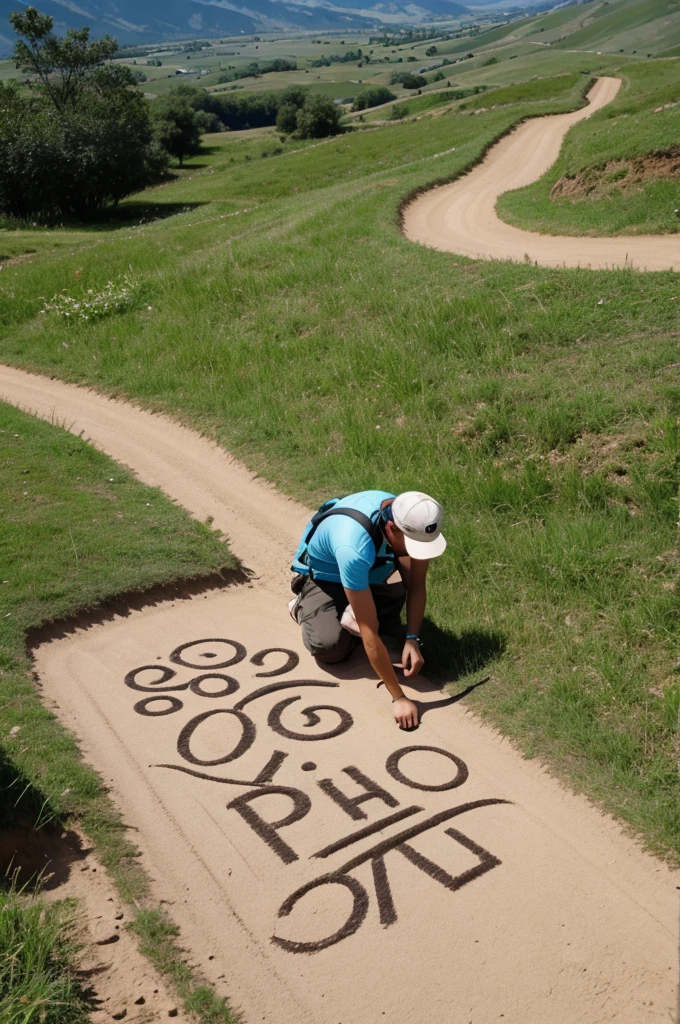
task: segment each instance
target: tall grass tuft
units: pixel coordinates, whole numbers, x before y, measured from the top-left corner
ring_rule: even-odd
[[[76,925],[73,901],[61,901],[50,905],[39,897],[29,895],[11,886],[8,892],[0,892],[0,1021],[4,1024],[80,1024],[88,1019],[88,1005],[84,991],[77,977],[76,958],[80,947],[75,935]]]

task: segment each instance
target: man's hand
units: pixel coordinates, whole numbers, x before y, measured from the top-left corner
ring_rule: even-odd
[[[404,696],[395,700],[392,705],[394,716],[400,728],[404,729],[413,727],[418,724],[418,710],[416,705],[408,698]]]
[[[406,640],[402,654],[402,668],[405,677],[412,677],[417,675],[420,671],[424,663],[424,659],[421,652],[419,645],[415,640]]]

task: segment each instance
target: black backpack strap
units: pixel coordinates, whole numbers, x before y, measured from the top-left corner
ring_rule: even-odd
[[[333,507],[335,502],[341,499],[333,499],[323,504],[311,519],[311,527],[305,539],[305,549],[299,561],[308,565],[307,556],[308,546],[319,525],[327,518],[333,515],[343,515],[353,519],[361,525],[371,537],[375,550],[375,560],[372,569],[381,566],[394,559],[388,558],[378,558],[378,553],[382,545],[383,537],[379,520],[374,523],[369,517],[360,511],[350,508],[339,508]],[[313,579],[311,567],[310,566],[309,575]]]
[[[313,535],[321,522],[333,515],[344,515],[358,522],[370,535],[374,545],[376,557],[382,545],[382,533],[379,522],[374,523],[369,517],[360,511],[350,508],[333,508],[322,512],[319,510],[312,519],[312,527],[307,536],[305,543],[307,548]]]

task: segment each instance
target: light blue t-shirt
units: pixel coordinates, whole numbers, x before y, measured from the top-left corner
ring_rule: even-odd
[[[377,568],[372,568],[376,558],[375,546],[369,533],[356,521],[347,516],[337,515],[325,519],[317,528],[309,545],[306,564],[299,561],[305,550],[305,540],[311,528],[311,522],[306,526],[293,563],[293,570],[307,574],[311,566],[313,578],[340,583],[349,590],[364,590],[372,584],[385,582],[394,571],[395,566],[393,560]],[[371,489],[339,499],[333,507],[349,507],[362,512],[376,523],[382,501],[395,498],[395,494]],[[387,557],[388,551],[384,539],[378,557]]]

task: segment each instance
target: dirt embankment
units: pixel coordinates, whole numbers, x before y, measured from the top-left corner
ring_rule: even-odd
[[[624,193],[640,190],[642,185],[647,182],[680,178],[680,146],[665,152],[659,152],[629,160],[615,160],[599,166],[585,169],[573,175],[566,175],[560,178],[551,189],[550,196],[551,200],[565,198],[574,201],[589,199],[604,199],[617,192]]]

